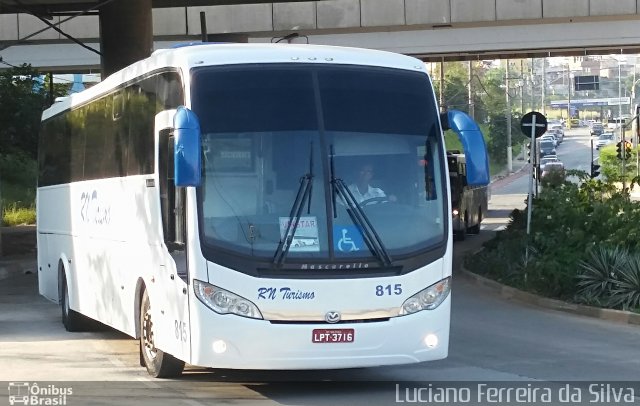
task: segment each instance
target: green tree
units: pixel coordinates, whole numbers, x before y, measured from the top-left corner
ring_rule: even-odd
[[[7,154],[12,154],[25,151],[31,158],[36,158],[37,146],[37,136],[40,124],[40,117],[43,109],[45,98],[45,93],[37,72],[28,65],[25,65],[0,72],[0,153]]]
[[[505,73],[503,69],[495,69],[490,71],[486,74],[482,83],[482,87],[485,93],[483,99],[483,103],[487,113],[487,120],[489,123],[489,134],[488,151],[492,161],[501,164],[506,163],[507,159],[507,122],[506,113],[507,109],[504,85],[504,75]],[[513,111],[512,105],[511,116],[511,145],[516,146],[522,143],[525,138],[520,129],[520,125],[521,113]]]
[[[37,142],[41,116],[43,109],[47,107],[48,97],[47,88],[44,84],[49,82],[42,78],[38,72],[29,65],[24,65],[0,71],[0,154],[9,154],[22,153],[35,160],[37,153]],[[67,95],[68,85],[54,85],[54,96]]]

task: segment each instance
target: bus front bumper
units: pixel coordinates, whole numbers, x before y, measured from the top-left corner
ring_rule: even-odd
[[[238,369],[287,369],[334,369],[406,364],[443,359],[448,356],[451,294],[437,309],[389,319],[385,321],[331,324],[321,323],[273,323],[269,321],[250,319],[232,315],[222,315],[215,313],[196,299],[192,311],[192,355],[191,364],[204,367]],[[353,342],[313,343],[314,330],[332,330],[337,329],[353,329]]]

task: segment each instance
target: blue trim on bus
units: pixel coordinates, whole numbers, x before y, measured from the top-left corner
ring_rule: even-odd
[[[179,187],[199,186],[201,181],[201,149],[200,144],[201,140],[199,119],[195,113],[183,106],[177,108],[174,118],[174,173],[175,185]]]
[[[482,133],[476,122],[468,115],[462,111],[454,110],[448,110],[448,119],[450,127],[458,136],[463,146],[466,162],[467,184],[477,186],[488,185],[490,181],[489,162],[486,144]]]

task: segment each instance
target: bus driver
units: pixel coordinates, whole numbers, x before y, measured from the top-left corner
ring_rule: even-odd
[[[394,202],[398,199],[393,195],[387,196],[383,190],[379,188],[373,187],[370,184],[374,174],[373,165],[368,163],[361,166],[358,173],[356,175],[356,181],[349,186],[349,189],[358,203],[361,203],[374,198],[386,198],[387,201]]]

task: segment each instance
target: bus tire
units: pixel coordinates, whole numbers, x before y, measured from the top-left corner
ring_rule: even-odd
[[[463,241],[466,239],[467,225],[468,223],[466,213],[465,214],[465,219],[463,224],[461,228],[457,232],[456,231],[454,236],[456,241]]]
[[[150,301],[147,293],[144,289],[141,303],[140,314],[140,335],[139,346],[142,359],[147,370],[150,375],[156,378],[168,378],[180,376],[184,368],[185,363],[177,359],[171,355],[156,348],[154,342],[154,332],[150,309]]]
[[[469,233],[472,234],[478,234],[480,233],[480,229],[482,218],[482,211],[479,207],[478,215],[477,224],[469,228]]]
[[[69,296],[66,275],[61,268],[59,272],[60,277],[59,283],[61,284],[60,293],[60,298],[62,318],[62,322],[66,330],[70,332],[78,332],[87,331],[89,328],[89,319],[85,316],[71,309],[69,302]]]

